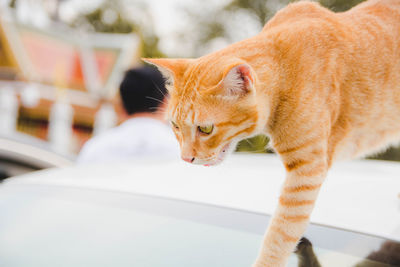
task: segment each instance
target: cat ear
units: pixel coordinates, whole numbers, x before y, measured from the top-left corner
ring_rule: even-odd
[[[241,64],[233,67],[229,69],[223,79],[222,84],[226,94],[233,96],[241,96],[245,95],[251,91],[254,83],[254,79],[252,74],[251,67],[247,64]]]
[[[177,79],[182,76],[187,67],[188,63],[189,63],[190,59],[175,59],[155,58],[142,58],[142,60],[157,67],[158,69],[162,74],[166,80],[166,85],[172,85],[176,79]]]

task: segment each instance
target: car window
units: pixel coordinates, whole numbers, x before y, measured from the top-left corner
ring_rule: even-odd
[[[211,266],[220,267],[251,266],[257,254],[269,217],[265,215],[181,201],[125,193],[52,186],[16,185],[9,184],[0,187],[0,257],[2,266],[41,266],[139,266],[143,267],[170,266],[189,266],[198,267]],[[311,226],[306,235],[313,244],[315,255],[323,266],[355,266],[374,250],[378,250],[386,240],[379,238],[318,226]],[[294,253],[290,259],[289,266],[299,266],[298,257]],[[304,258],[312,255],[302,253]]]

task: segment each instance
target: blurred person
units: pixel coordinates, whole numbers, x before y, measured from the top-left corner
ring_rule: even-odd
[[[155,67],[145,66],[127,71],[123,80],[120,86],[120,99],[122,103],[124,118],[124,122],[120,125],[96,136],[87,141],[81,150],[76,162],[80,163],[109,162],[120,161],[144,157],[163,158],[179,158],[179,147],[175,137],[170,127],[166,124],[162,110],[165,106],[165,96],[167,92],[165,86],[163,77]]]

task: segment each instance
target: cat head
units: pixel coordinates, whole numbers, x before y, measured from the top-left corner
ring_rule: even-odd
[[[190,163],[206,165],[214,165],[220,163],[228,153],[233,151],[240,140],[259,133],[258,120],[259,116],[257,108],[255,85],[257,77],[251,66],[239,59],[220,60],[216,63],[211,63],[201,59],[143,59],[147,62],[157,66],[166,78],[166,85],[169,92],[169,100],[166,114],[180,145],[182,159]]]

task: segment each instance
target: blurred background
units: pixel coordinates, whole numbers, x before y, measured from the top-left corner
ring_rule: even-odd
[[[288,4],[289,0],[222,0],[218,1],[140,0],[0,0],[0,152],[0,166],[15,164],[15,154],[24,154],[36,161],[57,160],[57,156],[71,161],[89,138],[121,123],[121,115],[117,107],[118,87],[126,70],[142,64],[140,57],[197,57],[224,47],[229,44],[254,35],[260,31],[265,23],[278,10]],[[240,143],[237,151],[269,152],[266,148],[268,139],[262,135]],[[321,4],[335,11],[344,11],[363,1],[357,0],[320,0]],[[373,158],[389,160],[400,160],[400,148],[391,148],[386,152]],[[22,171],[20,166],[11,170],[16,174]],[[37,148],[54,154],[39,154]],[[26,161],[26,167],[32,166],[32,162]]]

